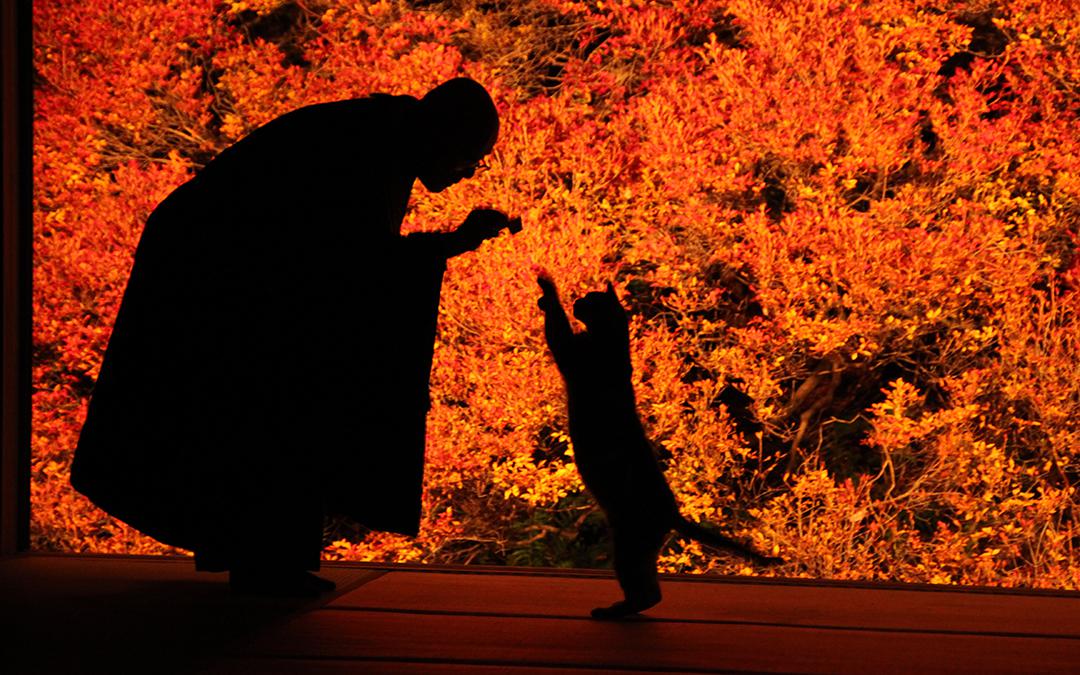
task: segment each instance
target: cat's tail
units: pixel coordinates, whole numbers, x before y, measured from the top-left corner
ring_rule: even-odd
[[[783,562],[781,558],[762,555],[732,539],[715,532],[687,519],[680,514],[676,517],[673,527],[678,533],[707,545],[729,551],[759,565],[766,566],[779,564]]]

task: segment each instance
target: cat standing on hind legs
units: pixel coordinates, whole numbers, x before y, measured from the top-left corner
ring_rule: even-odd
[[[613,565],[625,599],[592,611],[593,618],[614,619],[637,613],[656,605],[661,599],[657,570],[658,555],[671,529],[714,547],[724,548],[759,564],[773,564],[781,561],[760,555],[734,541],[686,520],[681,514],[637,414],[632,381],[628,317],[609,282],[605,291],[588,293],[573,304],[573,314],[587,329],[575,334],[560,300],[554,282],[545,275],[537,279],[543,293],[538,303],[545,316],[545,337],[566,385],[570,437],[574,447],[575,462],[583,482],[605,513],[613,539]]]

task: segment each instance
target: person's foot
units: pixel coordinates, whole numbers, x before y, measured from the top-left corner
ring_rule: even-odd
[[[335,590],[337,584],[306,571],[296,570],[240,569],[230,571],[229,581],[231,589],[237,594],[271,597],[316,597],[321,594]]]

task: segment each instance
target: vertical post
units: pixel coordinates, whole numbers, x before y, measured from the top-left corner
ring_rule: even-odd
[[[30,407],[32,221],[31,216],[32,146],[32,90],[31,85],[32,29],[30,0],[3,0],[0,4],[0,109],[0,141],[2,177],[0,184],[0,214],[2,218],[2,285],[2,361],[0,365],[0,507],[0,555],[10,555],[29,547]]]

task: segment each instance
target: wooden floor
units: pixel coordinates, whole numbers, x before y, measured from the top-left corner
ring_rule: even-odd
[[[886,586],[737,578],[668,578],[664,582],[665,601],[638,620],[614,623],[589,620],[588,609],[616,599],[617,585],[607,573],[511,569],[437,568],[326,565],[322,574],[338,582],[338,592],[313,602],[240,598],[229,594],[224,575],[196,574],[190,560],[30,555],[0,560],[0,671],[7,673],[109,673],[126,672],[293,673],[542,674],[573,673],[1080,673],[1080,594],[999,592],[916,586]]]

